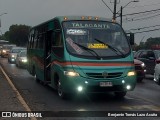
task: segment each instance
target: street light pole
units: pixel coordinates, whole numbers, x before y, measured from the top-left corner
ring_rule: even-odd
[[[5,14],[6,14],[8,13],[3,13],[1,14],[0,15],[1,16]],[[0,20],[0,28],[1,26],[1,18]]]
[[[120,15],[120,23],[122,27],[122,13],[123,7],[121,5],[120,12],[121,10]]]
[[[5,14],[6,14],[8,13],[3,13],[1,14],[0,15],[1,16]],[[0,27],[1,29],[1,18],[0,20]],[[2,36],[2,31],[0,29],[0,31]]]

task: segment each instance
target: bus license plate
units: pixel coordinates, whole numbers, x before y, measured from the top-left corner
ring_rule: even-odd
[[[100,82],[100,87],[111,87],[112,86],[112,82]]]

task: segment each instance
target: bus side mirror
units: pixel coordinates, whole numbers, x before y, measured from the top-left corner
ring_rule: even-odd
[[[130,43],[130,45],[134,45],[134,33],[126,33],[127,35],[127,37]]]

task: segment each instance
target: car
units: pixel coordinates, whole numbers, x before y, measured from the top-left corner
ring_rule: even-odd
[[[13,47],[17,46],[14,44],[5,44],[7,45],[2,45],[1,50],[0,54],[1,52],[1,57],[5,58],[3,57],[8,57],[9,52],[12,48]]]
[[[26,67],[27,65],[27,51],[25,50],[21,50],[23,51],[20,51],[17,55],[15,62],[17,67]]]
[[[26,48],[22,47],[14,47],[9,51],[8,58],[8,62],[11,63],[15,63],[16,58],[18,53],[23,50],[26,50]]]
[[[154,80],[159,86],[160,84],[160,58],[156,60],[156,62],[154,74]]]
[[[146,74],[150,74],[153,75],[154,74],[155,64],[156,66],[156,61],[160,56],[160,50],[140,50],[135,53],[134,58],[139,60],[143,62],[144,62],[144,63],[146,66]]]
[[[142,81],[145,77],[146,72],[146,68],[145,64],[141,61],[136,59],[134,59],[135,70],[137,75],[137,82],[142,82]]]

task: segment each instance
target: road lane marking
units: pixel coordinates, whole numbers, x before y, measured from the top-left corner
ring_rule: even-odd
[[[131,99],[135,99],[135,98],[127,96],[124,97],[129,100]]]
[[[6,79],[13,90],[16,94],[17,98],[25,109],[26,111],[31,112],[31,110],[21,95],[14,85],[10,79],[1,66],[0,67],[0,68],[2,72],[6,78]],[[32,117],[29,119],[34,120],[38,120],[36,118]]]
[[[152,105],[135,105],[131,106],[121,106],[121,108],[128,110],[149,110],[156,111],[160,111],[160,107],[159,107]]]

